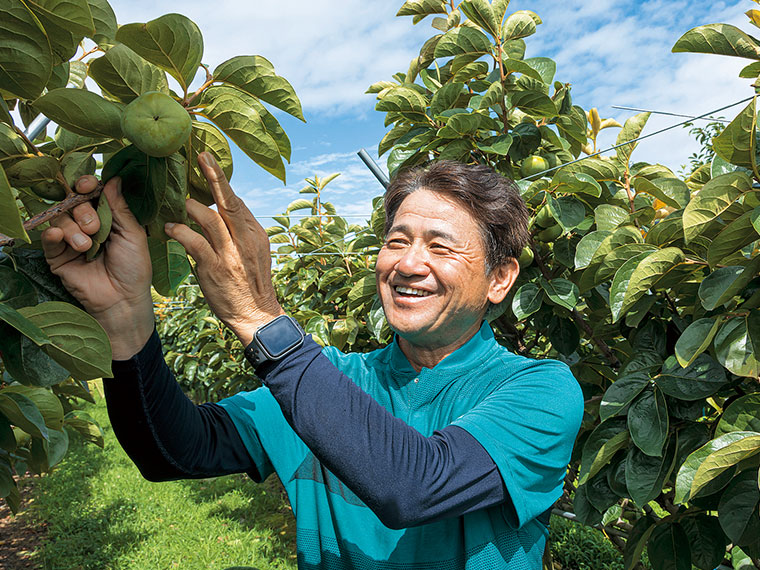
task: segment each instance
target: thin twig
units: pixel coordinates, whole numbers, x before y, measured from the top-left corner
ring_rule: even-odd
[[[74,194],[68,197],[44,211],[32,217],[23,224],[24,229],[27,231],[34,229],[44,223],[56,218],[79,205],[87,202],[99,196],[103,189],[103,185],[100,181],[95,190],[87,194]],[[9,246],[13,247],[18,240],[4,235],[0,234],[0,247]]]

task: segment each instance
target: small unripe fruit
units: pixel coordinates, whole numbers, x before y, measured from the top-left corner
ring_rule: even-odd
[[[152,157],[166,157],[178,151],[188,140],[193,125],[189,114],[180,104],[171,97],[165,94],[153,91],[145,93],[127,105],[122,116],[121,125],[124,135],[140,150]]]
[[[557,225],[552,226],[537,233],[535,237],[540,241],[547,243],[555,240],[561,235],[563,231],[562,227],[558,223]]]
[[[39,197],[47,200],[58,201],[63,200],[66,194],[64,188],[56,180],[48,179],[34,184],[30,189]]]
[[[548,161],[544,158],[539,156],[533,155],[524,159],[520,168],[520,172],[523,178],[528,178],[536,175],[548,169],[549,165]]]
[[[547,228],[552,226],[556,224],[556,223],[548,207],[544,205],[538,212],[535,220],[536,224],[543,228]]]
[[[522,250],[520,255],[518,259],[518,263],[521,269],[530,266],[534,259],[534,252],[530,246],[525,246]]]

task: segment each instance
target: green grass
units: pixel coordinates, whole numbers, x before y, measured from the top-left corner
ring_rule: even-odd
[[[86,409],[105,428],[105,451],[72,437],[70,452],[52,475],[36,479],[31,516],[48,525],[48,542],[35,556],[41,568],[58,570],[151,569],[222,569],[232,566],[250,566],[262,570],[295,570],[295,553],[294,520],[277,481],[273,478],[258,486],[245,476],[236,475],[204,480],[152,483],[145,481],[118,444],[108,422],[104,403]]]
[[[34,479],[34,500],[29,513],[34,520],[47,522],[48,538],[44,547],[35,553],[34,558],[45,570],[93,570],[224,569],[235,566],[252,567],[261,570],[295,570],[295,522],[278,481],[273,477],[260,486],[241,475],[202,480],[155,483],[145,481],[118,444],[110,427],[103,400],[85,409],[104,427],[106,447],[104,451],[73,436],[69,452],[53,474]],[[623,570],[622,558],[599,531],[552,516],[551,540],[555,567],[571,570]]]

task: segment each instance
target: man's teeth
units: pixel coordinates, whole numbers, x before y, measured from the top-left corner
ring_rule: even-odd
[[[429,295],[432,293],[425,291],[421,290],[407,287],[397,286],[396,289],[397,292],[403,294],[407,294],[419,296],[424,297]]]

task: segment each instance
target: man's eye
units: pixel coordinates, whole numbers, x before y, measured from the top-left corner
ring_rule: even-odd
[[[386,246],[391,247],[399,247],[403,246],[405,242],[403,239],[397,238],[391,238],[393,239],[388,239],[386,242]]]
[[[433,250],[439,253],[446,252],[450,251],[450,248],[442,244],[433,244],[429,247]]]

